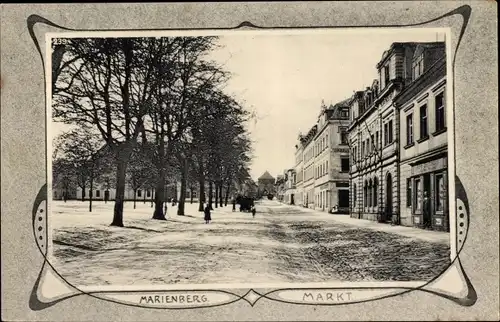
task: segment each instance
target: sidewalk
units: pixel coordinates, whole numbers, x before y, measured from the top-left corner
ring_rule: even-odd
[[[435,243],[446,244],[450,245],[450,233],[444,232],[420,229],[421,228],[410,227],[398,225],[393,226],[389,224],[385,224],[363,219],[358,219],[352,218],[348,215],[340,215],[323,212],[308,208],[304,208],[300,206],[294,206],[299,207],[305,211],[313,213],[317,215],[327,217],[331,220],[347,225],[354,226],[361,228],[396,234],[407,237]]]

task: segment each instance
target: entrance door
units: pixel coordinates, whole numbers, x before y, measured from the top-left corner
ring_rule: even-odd
[[[343,211],[345,211],[344,209],[348,210],[349,208],[349,190],[338,190],[338,201],[339,199],[338,207],[340,208],[344,208]]]
[[[291,194],[290,204],[293,205],[294,205],[294,194]]]
[[[385,206],[386,220],[392,220],[392,206],[393,202],[392,201],[393,195],[392,176],[390,173],[387,175],[386,182],[386,202]]]
[[[422,211],[423,211],[423,220],[426,225],[430,225],[431,221],[431,205],[433,204],[432,200],[431,191],[431,185],[430,174],[424,174],[423,177],[423,191],[424,201],[425,199],[425,195],[428,199],[427,203],[424,203]]]

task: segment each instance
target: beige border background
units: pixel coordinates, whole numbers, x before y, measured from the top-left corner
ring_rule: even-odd
[[[1,234],[2,320],[75,321],[228,320],[499,320],[499,248],[498,155],[498,79],[497,10],[494,1],[429,1],[423,2],[403,1],[396,2],[221,3],[147,4],[1,5],[1,43],[0,71],[1,81]],[[50,308],[37,312],[31,311],[28,306],[29,295],[42,265],[42,258],[33,239],[31,217],[34,198],[45,181],[45,123],[43,70],[38,53],[28,32],[26,20],[29,15],[37,14],[57,24],[71,28],[124,28],[202,28],[235,27],[245,20],[259,26],[340,26],[408,24],[425,22],[449,12],[464,4],[472,6],[472,14],[457,55],[455,78],[456,163],[457,173],[465,187],[470,202],[471,224],[467,241],[461,255],[462,263],[478,294],[478,300],[473,307],[462,307],[446,299],[422,292],[414,292],[398,297],[360,304],[326,307],[303,306],[281,303],[262,299],[253,308],[243,300],[227,306],[192,310],[151,310],[114,304],[84,296],[66,300]],[[43,31],[56,31],[45,27]]]

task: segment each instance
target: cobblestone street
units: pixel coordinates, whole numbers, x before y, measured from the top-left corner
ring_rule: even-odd
[[[427,241],[391,233],[346,224],[335,220],[335,216],[267,200],[257,204],[257,216],[253,219],[250,213],[231,212],[231,206],[215,209],[212,216],[213,222],[206,226],[195,204],[187,204],[187,216],[171,216],[164,222],[151,220],[149,204],[140,204],[135,211],[127,204],[125,211],[125,228],[109,227],[111,205],[98,204],[94,213],[90,214],[81,209],[79,202],[55,203],[52,219],[55,269],[74,285],[188,284],[243,283],[306,283],[336,281],[425,281],[439,275],[450,263],[449,244]],[[169,212],[175,213],[176,208],[170,208]]]

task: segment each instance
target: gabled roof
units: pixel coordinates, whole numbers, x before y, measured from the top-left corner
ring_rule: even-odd
[[[272,180],[270,179],[274,180],[274,177],[271,175],[270,174],[268,171],[265,171],[265,173],[257,179],[260,180]]]

